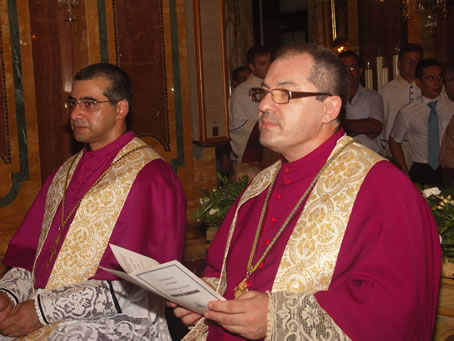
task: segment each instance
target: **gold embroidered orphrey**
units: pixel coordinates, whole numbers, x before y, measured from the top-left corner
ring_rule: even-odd
[[[262,209],[253,243],[248,261],[246,274],[242,281],[234,288],[234,298],[237,298],[248,291],[248,286],[247,281],[251,274],[256,271],[278,239],[285,229],[290,221],[299,209],[314,186],[327,167],[335,160],[337,156],[345,150],[348,146],[355,141],[351,140],[344,145],[339,149],[328,159],[320,170],[316,175],[291,212],[281,227],[254,266],[252,263],[256,249],[263,225],[264,218],[268,204],[274,185],[276,176],[278,172],[276,172],[268,189],[264,204]]]
[[[50,252],[50,256],[48,261],[47,266],[50,266],[52,260],[57,251],[58,246],[64,229],[66,225],[69,220],[77,210],[85,196],[84,194],[74,207],[65,218],[66,197],[69,181],[71,171],[76,158],[73,158],[72,162],[71,162],[66,174],[62,201],[61,202],[62,209],[61,210],[61,221],[60,225],[58,229],[58,234],[53,247]],[[91,187],[95,187],[104,177],[114,165],[120,161],[125,158],[130,154],[144,148],[151,148],[151,146],[145,145],[135,147],[135,148],[125,153],[119,157],[115,159],[107,169],[99,176]]]
[[[150,148],[146,148],[147,144],[138,138],[134,138],[124,147],[120,150],[115,159],[129,152],[126,163],[125,158],[111,166],[110,170],[85,194],[74,216],[62,245],[49,278],[46,289],[52,289],[84,281],[95,274],[102,256],[107,246],[110,236],[137,174],[148,163],[160,157],[157,153]],[[82,151],[65,162],[55,176],[50,186],[46,199],[45,211],[35,264],[40,254],[58,207],[63,198],[67,171],[71,178],[83,153]],[[145,146],[131,154],[130,151],[143,146]],[[74,252],[78,253],[78,257],[74,257]],[[74,161],[74,167],[69,168]]]
[[[355,200],[364,179],[371,168],[378,162],[385,159],[363,146],[355,142],[348,149],[343,151],[331,165],[324,172],[310,194],[285,248],[273,285],[271,292],[284,291],[300,294],[304,292],[314,292],[328,289],[339,251]],[[227,282],[226,262],[239,211],[244,203],[266,190],[281,167],[280,160],[257,175],[243,194],[236,209],[228,236],[223,260],[223,264],[217,290],[220,294],[224,294]],[[208,328],[205,319],[201,319],[183,340],[188,341],[206,339]],[[344,135],[338,142],[331,155],[335,153],[353,138]],[[269,340],[270,332],[265,339]]]

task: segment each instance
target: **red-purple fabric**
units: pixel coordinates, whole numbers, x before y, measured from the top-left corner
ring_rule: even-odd
[[[355,340],[429,340],[432,333],[436,312],[441,261],[441,254],[437,230],[430,209],[419,192],[402,172],[388,162],[378,162],[366,177],[356,199],[340,251],[329,290],[316,292],[315,296],[319,303],[348,336]],[[262,254],[266,244],[275,234],[293,207],[327,159],[336,142],[345,132],[340,130],[317,149],[302,159],[291,163],[284,163],[278,174],[265,218],[264,229],[259,241],[255,259]],[[244,277],[251,248],[260,214],[266,195],[266,191],[244,204],[240,210],[236,230],[234,234],[227,263],[227,282],[226,299],[233,299],[233,289]],[[263,266],[251,276],[250,290],[266,291],[271,289],[280,261],[289,237],[296,223],[295,217],[264,261]],[[206,277],[219,277],[221,269],[227,235],[237,203],[235,203],[222,225],[213,242],[207,257]],[[216,324],[210,324],[208,340],[242,340],[242,338],[229,333]]]
[[[251,132],[247,143],[242,157],[241,162],[247,163],[260,162],[263,160],[263,156],[264,148],[260,143],[260,133],[258,121],[253,128]]]
[[[131,188],[114,228],[109,242],[153,258],[160,262],[164,262],[175,259],[181,259],[183,250],[186,219],[186,200],[181,182],[167,163],[160,158],[147,164],[138,174]],[[43,218],[46,195],[55,172],[46,181],[30,209],[9,245],[3,263],[8,266],[20,267],[31,271],[32,269]],[[109,167],[116,155],[134,136],[134,132],[127,132],[115,141],[104,148],[95,151],[85,152],[76,169],[70,183],[67,193],[65,217],[72,209],[105,169]],[[52,222],[52,225],[42,251],[38,259],[35,271],[36,280],[35,288],[45,288],[54,263],[47,265],[51,249],[54,245],[61,219],[61,203]],[[107,248],[99,265],[111,268],[119,267],[109,247]],[[103,280],[115,280],[116,276],[99,269],[93,278]],[[71,218],[64,229],[65,233],[72,220]]]

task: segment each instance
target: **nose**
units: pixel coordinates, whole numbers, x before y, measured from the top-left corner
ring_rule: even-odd
[[[73,106],[70,112],[70,116],[72,120],[75,120],[81,117],[82,109],[81,111],[80,106],[78,102],[74,107]]]
[[[271,92],[267,92],[266,94],[260,102],[259,105],[259,111],[264,112],[264,111],[268,111],[270,108],[270,107],[274,105],[274,103],[272,99],[272,96]]]

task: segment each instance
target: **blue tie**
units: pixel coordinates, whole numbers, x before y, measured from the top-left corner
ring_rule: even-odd
[[[439,165],[439,161],[440,147],[439,138],[438,117],[436,107],[437,101],[433,101],[426,104],[431,108],[428,124],[428,163],[433,170],[437,169]]]

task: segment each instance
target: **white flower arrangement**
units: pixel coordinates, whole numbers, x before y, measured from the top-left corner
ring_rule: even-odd
[[[454,262],[454,189],[441,189],[437,187],[430,188],[422,189],[422,194],[428,203],[432,211],[438,230],[440,237],[440,244],[441,242],[443,256],[450,262]]]

